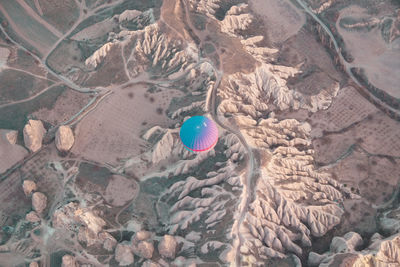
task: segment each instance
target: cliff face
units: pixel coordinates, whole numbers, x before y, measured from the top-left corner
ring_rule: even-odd
[[[392,236],[388,238],[384,238],[378,234],[374,234],[371,238],[370,243],[366,249],[359,250],[363,243],[362,237],[358,234],[353,232],[349,232],[342,237],[334,237],[330,247],[330,251],[320,255],[314,252],[310,253],[308,262],[310,266],[336,266],[340,262],[349,264],[349,266],[359,267],[363,266],[367,267],[380,266],[396,266],[400,262],[399,251],[400,253],[400,248],[399,244],[400,238],[398,234]]]

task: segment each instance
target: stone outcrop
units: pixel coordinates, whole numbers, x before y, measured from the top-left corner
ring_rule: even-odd
[[[140,241],[136,246],[135,244],[132,248],[132,251],[137,255],[143,258],[149,259],[152,258],[154,250],[154,247],[152,242],[150,241]]]
[[[4,134],[7,141],[11,144],[16,144],[18,135],[18,131],[13,130],[9,130]]]
[[[59,151],[64,152],[69,151],[72,147],[74,143],[74,136],[72,131],[70,127],[68,126],[63,126],[60,126],[57,131],[55,137],[55,142],[56,146]]]
[[[135,243],[141,241],[148,240],[151,236],[151,232],[143,230],[136,232],[132,239],[132,242]]]
[[[33,192],[37,190],[37,186],[35,182],[30,180],[24,180],[23,185],[23,190],[26,196],[30,196]]]
[[[312,267],[315,266],[320,266],[329,267],[338,266],[338,263],[347,264],[345,266],[354,267],[396,266],[400,266],[400,235],[398,234],[392,236],[384,239],[377,233],[372,236],[368,247],[360,251],[357,251],[363,243],[363,241],[360,235],[354,232],[350,232],[341,237],[334,237],[331,243],[330,250],[322,254],[311,252],[308,259],[308,265]]]
[[[39,120],[29,120],[27,124],[25,126],[23,130],[24,141],[25,145],[31,152],[35,152],[39,150],[42,146],[42,141],[46,131],[44,127],[42,122]]]
[[[41,220],[38,214],[36,213],[38,212],[32,211],[30,212],[26,215],[26,220],[33,223],[38,222]]]
[[[117,241],[116,240],[113,236],[106,232],[102,232],[98,234],[99,241],[102,243],[103,243],[103,248],[107,250],[108,251],[113,251],[116,245],[117,245]]]
[[[177,246],[177,243],[176,238],[170,235],[164,235],[164,237],[163,237],[158,245],[158,250],[160,254],[161,255],[167,258],[173,259],[174,258],[175,258]]]
[[[100,245],[104,247],[107,251],[112,251],[116,244],[116,240],[109,234],[102,231],[103,227],[107,224],[104,220],[87,207],[83,208],[77,203],[71,202],[66,205],[56,210],[53,215],[52,220],[52,224],[54,228],[59,229],[66,229],[72,231],[76,231],[77,228],[79,228],[78,238],[81,242],[86,243],[87,246],[96,245]]]
[[[62,258],[62,267],[77,267],[77,264],[74,256],[70,255],[64,255]]]
[[[122,244],[118,244],[115,251],[115,259],[119,264],[121,266],[126,266],[132,264],[134,261],[134,257],[133,255],[130,247],[129,244],[124,244],[120,243]]]
[[[150,260],[148,260],[144,262],[142,266],[143,267],[160,267],[161,265]]]
[[[45,209],[47,205],[47,198],[43,193],[39,192],[35,192],[32,196],[32,205],[34,210],[39,214],[41,214]]]
[[[29,265],[29,267],[39,267],[39,264],[36,262],[31,262]]]
[[[154,246],[151,240],[150,239],[152,234],[151,232],[142,230],[143,231],[138,231],[132,238],[131,243],[132,241],[132,249],[133,253],[143,258],[149,259],[152,258],[154,250]]]
[[[248,5],[246,4],[241,4],[238,6],[232,6],[230,10],[226,13],[226,15],[224,19],[221,23],[221,31],[229,34],[235,36],[235,32],[239,30],[245,30],[249,27],[253,20],[253,16],[251,14],[247,13],[248,11]]]

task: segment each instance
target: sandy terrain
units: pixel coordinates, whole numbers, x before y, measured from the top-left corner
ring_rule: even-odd
[[[166,120],[164,114],[157,114],[157,107],[166,110],[172,97],[179,95],[179,92],[171,92],[163,99],[163,93],[148,94],[148,98],[145,97],[147,87],[143,85],[133,85],[116,91],[102,102],[104,103],[82,120],[76,127],[76,143],[72,149],[72,153],[83,156],[85,158],[99,162],[106,162],[111,164],[115,164],[119,158],[125,158],[129,156],[140,154],[142,149],[146,146],[146,142],[140,139],[143,130],[154,125],[162,125],[166,128],[172,121]],[[150,96],[154,98],[154,103],[150,102]]]
[[[368,15],[367,10],[357,6],[350,6],[340,11],[340,12],[336,25],[338,32],[343,38],[347,48],[354,58],[353,66],[365,68],[369,80],[372,84],[388,93],[394,97],[399,98],[400,96],[400,90],[398,90],[399,79],[400,57],[400,39],[397,39],[391,43],[386,43],[382,37],[380,29],[376,27],[370,31],[364,32],[351,31],[342,28],[339,24],[341,19],[350,17],[356,19],[360,19],[362,18],[367,20],[375,17]],[[380,16],[388,15],[390,14],[380,14]]]
[[[65,122],[78,112],[88,104],[91,98],[90,94],[83,94],[70,90],[66,90],[58,97],[54,104],[50,109],[45,107],[42,108],[36,111],[32,114],[39,119],[50,123],[54,125],[57,125],[61,123]]]
[[[265,1],[259,0],[251,0],[250,5],[251,9],[263,20],[267,28],[267,32],[268,38],[272,43],[280,43],[286,40],[297,33],[302,27],[305,22],[305,16],[300,12],[296,9],[290,1],[269,0]]]
[[[28,151],[23,147],[17,144],[10,144],[6,137],[7,130],[1,130],[0,128],[0,160],[1,158],[0,165],[0,174],[4,172],[11,167],[16,163],[23,159],[28,153]]]

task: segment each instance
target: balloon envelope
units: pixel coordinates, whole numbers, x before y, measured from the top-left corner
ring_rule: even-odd
[[[218,129],[216,123],[212,120],[206,117],[202,116],[194,116],[185,121],[182,126],[180,130],[180,137],[183,144],[186,148],[192,151],[196,152],[205,151],[210,149],[214,147],[218,140]]]

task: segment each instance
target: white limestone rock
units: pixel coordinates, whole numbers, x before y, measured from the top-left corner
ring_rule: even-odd
[[[143,72],[150,66],[155,67],[160,67],[160,74],[165,73],[179,72],[183,73],[184,71],[192,68],[196,59],[192,56],[198,57],[196,53],[192,53],[190,49],[184,49],[188,47],[182,45],[183,41],[169,36],[161,32],[158,24],[154,23],[141,30],[133,31],[123,30],[117,34],[110,35],[110,41],[94,52],[85,62],[87,66],[95,68],[106,59],[111,50],[115,48],[118,49],[127,45],[134,47],[130,57],[126,61],[130,77],[136,77]]]
[[[151,232],[145,230],[141,230],[141,231],[136,232],[134,236],[132,238],[132,243],[135,244],[140,241],[142,241],[150,239],[152,234]]]
[[[136,244],[138,245],[134,244],[132,246],[132,252],[140,257],[148,259],[151,259],[153,255],[154,249],[153,243],[150,241],[141,241]]]
[[[325,89],[320,91],[315,95],[304,95],[297,91],[292,90],[287,87],[286,79],[301,72],[296,68],[263,63],[253,72],[248,74],[236,73],[227,77],[226,85],[218,91],[218,95],[221,97],[222,101],[217,110],[222,113],[239,113],[246,114],[254,118],[261,117],[263,111],[273,111],[273,109],[286,110],[290,108],[294,110],[301,108],[314,112],[321,109],[326,109],[337,94],[339,89],[339,84],[337,83],[331,88]],[[268,105],[265,103],[273,103]]]
[[[251,14],[247,13],[248,11],[248,5],[246,4],[241,4],[237,6],[232,6],[228,12],[226,14],[224,18],[221,22],[221,31],[229,34],[233,36],[237,36],[235,34],[237,30],[244,30],[248,29],[248,28],[253,21],[253,17]]]
[[[115,259],[119,264],[121,266],[125,266],[130,265],[134,263],[134,257],[131,250],[130,246],[128,244],[124,244],[120,243],[122,244],[118,244],[115,250]]]
[[[330,250],[323,254],[318,254],[312,251],[309,255],[308,264],[312,267],[316,266],[331,267],[337,266],[337,262],[347,263],[346,266],[357,267],[394,266],[400,266],[400,234],[396,234],[385,239],[383,239],[379,234],[375,234],[371,237],[370,244],[368,247],[360,251],[356,250],[362,242],[361,238],[358,234],[350,232],[342,237],[335,237],[332,241]]]
[[[85,209],[77,209],[74,214],[76,219],[87,227],[87,229],[91,232],[97,237],[98,233],[102,230],[106,223],[103,219],[94,214],[91,210]]]
[[[214,14],[219,7],[219,2],[220,4],[221,0],[191,0],[189,1],[191,9],[200,13],[202,13],[212,18],[215,18]]]
[[[32,211],[30,212],[26,215],[26,220],[33,223],[39,222],[41,220],[38,214],[36,213],[38,212]]]
[[[80,241],[85,243],[89,246],[96,245],[101,245],[108,250],[112,250],[115,245],[114,238],[107,233],[101,231],[107,223],[104,220],[96,214],[88,207],[83,208],[79,204],[74,202],[71,202],[66,205],[56,210],[53,215],[52,220],[52,224],[54,228],[61,229],[67,229],[71,231],[76,231],[79,227],[79,232],[78,237]]]
[[[105,44],[100,48],[94,52],[91,56],[86,59],[85,63],[86,65],[91,67],[96,68],[107,55],[111,48],[117,44],[110,42],[109,42]]]
[[[62,258],[62,267],[78,267],[77,263],[74,256],[70,255],[64,255]]]
[[[39,120],[29,120],[27,124],[25,126],[23,130],[24,141],[25,145],[31,152],[35,152],[39,150],[42,146],[42,141],[46,131],[44,127],[42,122]]]
[[[164,235],[164,237],[163,237],[158,245],[158,250],[161,255],[167,258],[174,259],[176,254],[177,247],[177,243],[178,244],[174,236],[169,235]]]
[[[39,264],[36,262],[31,262],[29,265],[29,267],[39,267]]]
[[[124,21],[128,21],[132,20],[136,18],[140,15],[142,14],[142,12],[137,10],[126,10],[120,14],[118,18],[120,23]]]
[[[5,47],[0,47],[0,70],[4,68],[3,67],[7,65],[7,62],[9,57],[11,53],[10,49],[9,49]]]
[[[52,226],[55,228],[73,230],[75,229],[75,227],[78,223],[78,221],[74,219],[75,213],[79,208],[79,204],[74,202],[71,202],[56,210],[53,215],[52,220]]]
[[[107,250],[108,251],[113,251],[116,245],[117,245],[117,241],[116,240],[113,236],[106,232],[100,232],[98,236],[100,242],[103,243],[103,248]]]
[[[61,125],[57,130],[55,137],[55,142],[56,146],[59,151],[64,152],[69,151],[72,147],[74,143],[74,135],[70,127],[69,126]]]
[[[23,189],[24,193],[26,196],[30,196],[33,192],[37,190],[37,186],[35,182],[31,180],[24,180],[23,185]]]
[[[43,193],[39,192],[34,192],[32,196],[32,205],[34,210],[39,214],[41,214],[45,209],[47,205],[47,198]]]
[[[334,237],[331,242],[330,249],[332,252],[337,253],[345,253],[354,251],[356,248],[360,247],[363,243],[362,237],[357,233],[353,232],[348,232],[350,233],[346,233],[343,237]]]

